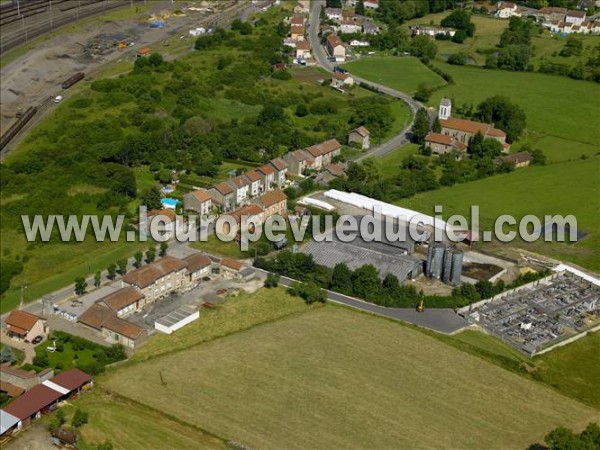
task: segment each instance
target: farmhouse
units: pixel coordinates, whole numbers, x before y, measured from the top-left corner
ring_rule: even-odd
[[[278,187],[282,188],[285,184],[288,167],[287,163],[283,159],[278,157],[270,161],[270,165],[271,164],[275,170],[275,175],[274,180]]]
[[[250,180],[244,175],[240,175],[229,180],[228,182],[234,193],[235,203],[237,205],[241,205],[248,197],[250,185]]]
[[[212,262],[210,258],[205,255],[200,253],[196,253],[183,258],[189,275],[189,284],[192,288],[196,288],[202,278],[210,273],[210,267]]]
[[[48,330],[45,319],[24,311],[18,310],[12,310],[5,321],[6,325],[6,331],[8,336],[15,339],[30,342],[37,336],[46,336]]]
[[[543,20],[545,22],[563,21],[567,13],[567,9],[560,7],[544,7],[539,10],[539,15]]]
[[[274,166],[270,164],[266,164],[256,169],[261,176],[262,183],[263,187],[263,192],[269,191],[273,189],[276,185],[275,179],[276,171]]]
[[[585,20],[586,16],[586,15],[585,11],[579,11],[571,10],[566,13],[564,22],[569,23],[576,25],[582,25]]]
[[[140,309],[145,305],[144,295],[139,291],[131,287],[124,287],[98,301],[114,312],[119,317],[124,317],[131,313]]]
[[[347,74],[339,72],[334,72],[332,77],[331,84],[332,87],[339,90],[344,90],[350,87],[354,86],[354,79]]]
[[[128,285],[141,292],[145,297],[147,303],[151,303],[174,292],[181,292],[187,287],[186,278],[186,265],[182,260],[169,256],[165,256],[157,261],[128,273],[123,277],[122,281],[124,285]]]
[[[305,22],[305,19],[303,15],[301,14],[295,14],[290,18],[290,22],[289,20],[291,26],[304,26]]]
[[[341,62],[345,61],[346,55],[346,48],[340,38],[336,35],[329,35],[326,41],[327,47],[328,53],[329,51],[330,56],[334,57],[336,60]]]
[[[360,126],[352,131],[348,134],[348,144],[350,145],[353,143],[357,143],[362,150],[368,150],[370,147],[370,133],[364,126]]]
[[[287,216],[287,196],[283,191],[278,189],[267,193],[263,195],[257,200],[257,204],[259,204],[263,209],[263,216],[264,220],[271,216],[276,214],[283,217]]]
[[[304,38],[305,29],[303,25],[292,25],[290,28],[290,36],[292,40],[297,42],[302,41],[304,41],[305,37]]]
[[[212,208],[212,199],[210,193],[205,189],[200,189],[195,191],[190,192],[184,195],[183,199],[184,203],[184,209],[187,211],[193,211],[203,216],[207,216],[210,215]]]
[[[466,152],[467,147],[464,143],[459,141],[455,138],[449,135],[445,134],[430,132],[425,139],[425,146],[431,149],[433,153],[440,154],[445,154],[454,151]]]
[[[144,329],[132,323],[117,317],[113,311],[102,303],[98,302],[93,305],[89,308],[78,318],[78,322],[83,324],[97,331],[99,331],[106,337],[110,339],[115,343],[121,344],[125,347],[131,349],[135,348],[136,341],[142,337],[145,333]]]
[[[245,173],[245,175],[248,179],[250,183],[249,188],[249,193],[251,197],[256,197],[261,192],[263,188],[262,183],[262,175],[258,171],[253,169]]]
[[[300,176],[304,174],[306,170],[311,168],[314,160],[306,151],[302,150],[297,150],[295,151],[286,153],[283,157],[288,165],[289,172],[293,175]]]
[[[221,263],[221,272],[225,278],[238,278],[243,267],[242,263],[238,260],[227,258],[223,258],[220,263]]]

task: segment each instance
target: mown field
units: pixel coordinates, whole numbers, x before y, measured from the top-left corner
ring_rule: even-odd
[[[431,87],[440,86],[445,83],[441,77],[430,70],[417,59],[412,57],[365,57],[342,66],[352,74],[387,86],[401,91],[410,93],[416,91],[420,83],[424,83]]]
[[[114,392],[170,414],[225,439],[233,439],[255,448],[387,448],[393,447],[448,448],[523,448],[542,439],[549,430],[559,425],[579,428],[599,416],[597,412],[547,388],[448,346],[415,330],[384,320],[340,308],[327,306],[307,313],[261,326],[176,353],[119,369],[108,376],[105,385]]]

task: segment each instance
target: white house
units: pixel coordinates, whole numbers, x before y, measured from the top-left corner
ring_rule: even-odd
[[[349,34],[354,33],[358,33],[362,31],[362,26],[355,22],[351,20],[342,20],[340,23],[340,32]]]
[[[507,19],[514,16],[520,17],[521,15],[516,4],[511,2],[506,2],[502,1],[497,4],[497,11],[496,9],[495,17],[503,19]]]
[[[379,7],[379,0],[365,0],[364,2],[364,6],[365,8],[378,9]]]
[[[235,199],[236,205],[242,204],[248,197],[250,186],[250,181],[245,175],[241,175],[229,180],[229,185],[234,189],[235,195]]]
[[[346,53],[346,48],[340,38],[336,35],[329,35],[327,38],[327,47],[328,51],[331,56],[335,57],[336,61],[345,61]]]
[[[565,17],[565,21],[566,23],[570,23],[576,25],[582,25],[585,20],[586,16],[586,15],[585,11],[581,11],[569,10],[566,15]]]
[[[339,90],[343,90],[353,86],[355,84],[354,79],[350,76],[346,74],[338,72],[334,72],[331,82],[332,87]]]
[[[298,41],[296,44],[296,58],[299,59],[305,59],[310,58],[311,54],[310,49],[310,44],[306,41]]]
[[[327,18],[326,19],[339,21],[342,17],[342,9],[340,8],[326,8],[325,10],[325,14]]]

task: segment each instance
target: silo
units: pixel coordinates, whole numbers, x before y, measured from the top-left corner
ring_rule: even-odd
[[[459,285],[462,271],[464,252],[458,249],[454,249],[452,253],[452,259],[451,282],[455,285]]]
[[[445,245],[438,243],[431,243],[428,250],[427,266],[426,268],[427,276],[432,278],[441,279],[443,266],[445,250]]]
[[[444,258],[443,270],[442,275],[442,281],[445,283],[451,283],[452,271],[453,256],[455,249],[453,248],[448,248],[445,253]]]

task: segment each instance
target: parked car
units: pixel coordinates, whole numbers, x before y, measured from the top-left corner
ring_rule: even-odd
[[[33,344],[37,344],[41,342],[43,340],[43,336],[39,335],[40,336],[36,336],[32,341]]]
[[[60,95],[56,96],[53,100],[54,103],[60,103],[63,99],[64,98]]]

